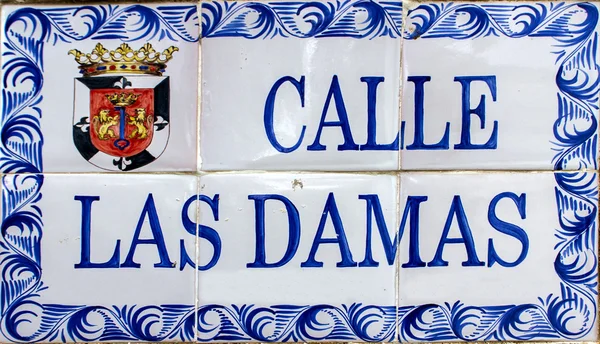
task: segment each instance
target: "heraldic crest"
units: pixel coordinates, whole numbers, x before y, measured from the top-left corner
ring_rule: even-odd
[[[172,46],[159,53],[148,42],[137,50],[133,50],[128,44],[124,43],[114,50],[108,50],[99,42],[89,54],[75,49],[69,51],[79,65],[79,73],[83,76],[75,79],[75,95],[73,129],[73,137],[75,145],[82,156],[90,163],[107,170],[127,171],[136,169],[150,163],[159,157],[165,149],[169,139],[170,107],[170,97],[169,76],[163,76],[166,64],[179,48]]]

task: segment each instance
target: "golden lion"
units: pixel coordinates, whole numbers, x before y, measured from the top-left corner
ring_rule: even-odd
[[[107,140],[116,136],[114,130],[110,128],[118,124],[119,115],[110,116],[110,110],[105,109],[101,109],[98,114],[93,120],[93,126],[100,140]]]
[[[147,138],[148,134],[148,130],[145,125],[150,123],[151,118],[146,116],[146,110],[143,108],[135,108],[135,116],[129,116],[129,120],[128,124],[136,127],[133,132],[129,136],[129,138],[133,138],[137,136],[138,139],[143,139]]]

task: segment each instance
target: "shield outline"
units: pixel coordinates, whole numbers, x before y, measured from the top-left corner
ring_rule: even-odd
[[[109,76],[83,77],[75,78],[73,119],[72,134],[75,146],[84,159],[96,167],[110,171],[130,171],[148,165],[162,155],[167,146],[170,134],[170,97],[169,76],[111,75]],[[126,82],[131,82],[130,88],[152,88],[154,92],[154,136],[149,146],[141,152],[130,157],[118,157],[110,155],[101,151],[92,144],[90,133],[90,90],[113,88],[117,91],[122,90],[126,92],[127,88],[121,88]]]

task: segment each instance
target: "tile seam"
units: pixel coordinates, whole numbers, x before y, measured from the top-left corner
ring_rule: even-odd
[[[198,0],[167,0],[169,1],[161,0],[131,0],[127,1],[119,0],[93,0],[89,1],[81,0],[0,0],[0,4],[16,6],[39,5],[65,5],[76,6],[91,5],[114,4],[124,5],[141,4],[179,3],[180,4],[193,4],[198,2]],[[240,0],[244,2],[249,0]]]
[[[394,280],[395,292],[395,311],[396,315],[395,322],[396,330],[394,334],[393,342],[400,342],[400,315],[399,311],[400,305],[400,264],[401,252],[399,230],[401,215],[400,203],[401,197],[401,174],[399,171],[402,170],[402,151],[398,149],[398,173],[396,173],[396,205],[395,210],[396,214],[395,233],[395,239],[397,247],[395,262],[395,276]],[[407,2],[402,2],[402,20],[400,30],[400,62],[398,100],[398,120],[397,127],[399,135],[401,135],[403,106],[402,102],[403,98],[404,76],[404,68],[405,64],[404,57],[404,41],[403,34],[408,12]],[[399,138],[399,145],[401,144],[400,137]]]
[[[400,42],[399,67],[399,72],[398,105],[398,112],[397,117],[398,121],[397,125],[398,139],[398,145],[402,144],[400,138],[401,133],[402,121],[402,99],[404,83],[404,41],[403,37],[404,27],[406,21],[407,15],[407,11],[404,1],[402,4],[402,18],[399,37]],[[402,153],[400,149],[398,149],[397,166],[398,170],[402,169]]]
[[[73,6],[80,5],[116,4],[133,4],[156,3],[184,3],[191,4],[198,2],[195,0],[171,0],[167,1],[163,0],[133,0],[124,2],[123,0],[95,0],[89,1],[67,0],[1,0],[1,3],[5,5],[15,5],[19,6],[28,5],[69,5]],[[459,1],[466,3],[488,3],[493,2],[516,3],[531,3],[531,0],[474,0],[470,1]],[[447,0],[410,0],[411,2],[418,3],[433,3],[450,2]],[[265,3],[270,1],[264,0],[236,0],[239,2],[261,2]],[[553,2],[550,0],[540,0],[543,2]],[[587,2],[585,1],[573,1],[576,2]],[[284,2],[286,0],[278,0]],[[409,1],[404,1],[405,3]]]
[[[202,171],[202,161],[201,157],[202,139],[201,123],[202,115],[202,33],[201,17],[202,15],[202,0],[197,0],[197,9],[200,23],[199,24],[198,52],[198,56],[197,93],[197,111],[196,132],[197,136],[196,147],[196,171]]]
[[[600,326],[598,326],[598,322],[600,322],[600,309],[598,309],[598,289],[600,285],[600,275],[598,272],[598,267],[596,267],[596,325],[596,343],[600,343]],[[598,257],[600,257],[600,228],[598,227],[600,223],[600,212],[597,211],[600,209],[600,196],[596,202],[597,207],[596,208],[597,213],[596,216],[596,265],[598,262]],[[596,166],[597,172],[600,172],[600,154],[597,154],[596,161]],[[596,177],[597,185],[597,193],[600,189],[600,181],[598,177]],[[599,24],[597,22],[595,32],[598,33]],[[596,102],[596,103],[600,109],[600,98]],[[600,152],[600,147],[597,148],[597,153]],[[594,1],[597,5],[599,3]],[[598,48],[595,49],[598,50]],[[598,131],[598,129],[595,130]]]
[[[394,337],[391,342],[399,342],[399,331],[400,327],[399,320],[400,286],[400,238],[399,234],[400,218],[401,218],[400,211],[401,187],[401,182],[400,173],[395,173],[396,183],[395,210],[396,220],[394,230],[395,235],[394,240],[397,248],[395,256],[394,272],[395,310],[396,317],[395,320],[395,330]]]
[[[201,179],[199,175],[196,178],[196,218],[195,255],[194,279],[195,283],[194,287],[195,303],[195,308],[194,315],[195,313],[194,323],[198,318],[198,313],[200,305],[200,299],[199,282],[200,276],[199,271],[197,268],[200,263],[200,243],[198,234],[201,221],[200,207],[199,196],[201,193]],[[195,322],[194,326],[194,341],[195,343],[199,342],[199,335],[197,331],[197,324]]]
[[[180,176],[198,176],[212,174],[210,175],[251,174],[269,175],[282,174],[346,174],[369,175],[391,175],[411,173],[412,174],[420,173],[425,174],[508,174],[521,174],[532,173],[536,174],[547,173],[573,173],[577,172],[592,173],[598,173],[600,170],[594,169],[585,169],[583,170],[401,170],[383,170],[379,171],[365,170],[316,171],[282,170],[270,170],[266,171],[260,170],[234,170],[212,171],[180,172],[83,172],[17,172],[1,173],[4,175],[36,175],[40,174],[49,175],[100,175],[104,176],[115,175],[157,175]]]
[[[198,234],[201,221],[200,204],[198,197],[201,193],[201,171],[202,167],[201,150],[201,127],[202,105],[202,24],[201,20],[202,12],[202,0],[195,0],[197,7],[199,25],[198,52],[197,94],[196,133],[197,137],[196,146],[196,162],[195,166],[196,170],[196,212],[195,261],[195,266],[194,273],[195,277],[194,294],[195,295],[194,328],[193,334],[195,343],[199,342],[199,334],[197,330],[197,322],[200,303],[200,292],[199,288],[200,282],[200,272],[197,268],[200,264],[200,242]]]
[[[600,254],[600,226],[599,228],[600,220],[600,212],[597,212],[596,223],[596,237],[597,235],[596,242],[597,245],[596,250],[596,263]],[[599,319],[600,315],[600,309],[598,309],[598,293],[596,297],[597,315],[596,313],[596,324],[597,339],[596,343],[600,343],[600,326],[598,326]],[[596,285],[597,292],[600,285],[600,275],[598,272],[598,266],[596,270],[597,282],[597,287]],[[597,181],[597,190],[600,190],[600,179],[596,177]],[[597,209],[600,209],[600,198],[598,198],[597,203]]]

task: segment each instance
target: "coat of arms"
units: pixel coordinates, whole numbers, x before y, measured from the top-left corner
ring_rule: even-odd
[[[70,50],[69,54],[73,54],[83,77],[75,78],[75,96],[73,130],[74,143],[81,155],[89,162],[103,169],[124,171],[133,170],[150,163],[159,157],[166,147],[169,136],[169,77],[162,75],[171,56],[179,48],[171,46],[159,54],[148,42],[138,50],[134,50],[124,43],[113,51],[106,50],[99,42],[91,53],[83,53],[77,50]]]

